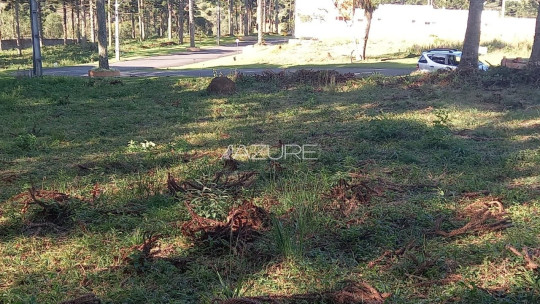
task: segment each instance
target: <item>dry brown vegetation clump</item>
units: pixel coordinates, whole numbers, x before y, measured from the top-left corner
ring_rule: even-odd
[[[320,302],[336,304],[381,304],[392,294],[386,293],[382,293],[382,294],[369,284],[366,282],[349,282],[344,288],[339,290],[330,292],[314,293],[295,295],[281,295],[254,297],[250,297],[236,298],[224,300],[215,300],[213,304],[282,304],[286,303],[290,304],[297,303],[320,303]]]
[[[256,180],[258,173],[254,171],[233,172],[229,173],[230,172],[220,171],[214,176],[213,180],[205,183],[198,181],[186,181],[178,182],[169,172],[167,180],[167,187],[170,193],[175,196],[179,193],[186,193],[202,191],[206,188],[209,189],[232,190],[236,190],[239,188],[248,188],[252,186]]]
[[[435,231],[436,234],[448,237],[452,237],[467,234],[480,234],[488,232],[503,230],[512,226],[511,218],[509,218],[502,203],[495,198],[488,196],[479,199],[463,208],[457,215],[455,219],[460,222],[468,220],[468,222],[463,226],[448,232],[440,230],[441,220],[437,221]]]
[[[120,257],[122,261],[135,267],[139,271],[143,270],[146,264],[159,260],[162,260],[170,263],[180,270],[185,270],[189,260],[181,257],[171,257],[171,254],[175,251],[173,246],[163,246],[158,242],[162,236],[160,234],[144,233],[142,243],[126,248],[122,249]]]
[[[38,210],[31,215],[30,219],[26,224],[25,229],[33,234],[39,234],[44,230],[50,230],[56,232],[60,232],[64,230],[62,227],[67,225],[70,221],[70,216],[71,212],[69,204],[71,197],[68,195],[57,191],[40,189],[38,190],[33,186],[27,190],[29,191],[18,194],[10,199],[23,204],[20,212],[24,214],[28,212],[31,206],[39,206]]]
[[[184,223],[181,228],[183,235],[192,239],[199,241],[204,241],[209,239],[216,240],[234,241],[238,243],[245,243],[254,240],[258,234],[269,226],[270,217],[267,211],[260,207],[256,206],[250,201],[244,201],[242,205],[231,209],[225,221],[218,221],[202,217],[196,214],[188,202],[184,202],[192,218],[190,221]]]
[[[358,210],[361,205],[370,205],[373,196],[381,196],[382,192],[377,188],[371,185],[369,181],[362,178],[362,176],[358,174],[351,174],[351,180],[340,179],[337,185],[332,188],[328,194],[323,196],[331,200],[331,203],[324,208],[328,211],[338,212],[338,216],[347,218],[353,215]]]

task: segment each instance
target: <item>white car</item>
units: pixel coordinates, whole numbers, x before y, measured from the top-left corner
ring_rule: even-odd
[[[418,71],[425,71],[448,70],[452,70],[456,69],[459,63],[462,53],[460,50],[454,49],[441,48],[437,48],[422,53],[422,54],[418,61],[417,66]],[[478,65],[479,70],[483,70],[484,71],[488,70],[488,66],[480,61],[479,60]]]

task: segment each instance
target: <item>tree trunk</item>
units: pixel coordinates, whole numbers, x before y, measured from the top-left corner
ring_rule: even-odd
[[[483,0],[470,0],[469,12],[468,16],[467,27],[464,40],[463,51],[460,63],[459,64],[458,69],[478,69],[478,51],[480,42],[481,30],[481,19],[483,8]]]
[[[168,11],[168,39],[171,40],[172,40],[172,25],[173,9],[171,0],[169,0],[167,1]]]
[[[90,35],[91,41],[93,44],[96,40],[95,33],[95,24],[94,5],[94,0],[89,0],[89,4],[90,22]]]
[[[364,41],[362,52],[362,60],[365,60],[366,58],[366,52],[369,36],[372,20],[373,15],[373,11],[365,10],[365,16],[367,21],[366,26],[365,32]]]
[[[74,39],[75,39],[76,36],[75,31],[75,17],[74,8],[74,4],[72,3],[70,7],[71,11],[71,26],[72,34],[71,38]]]
[[[112,47],[112,25],[111,20],[112,22],[111,15],[111,0],[108,0],[107,3],[107,19],[108,37],[108,47]]]
[[[145,40],[145,30],[144,11],[144,0],[138,0],[139,26],[140,33],[140,37],[141,41],[144,40]]]
[[[20,15],[19,11],[20,9],[19,4],[19,0],[15,0],[14,3],[15,25],[14,23],[16,38],[16,42],[18,53],[19,56],[23,55],[22,54],[21,35],[20,34],[20,20],[19,15]]]
[[[263,29],[264,25],[263,18],[264,5],[263,7],[264,0],[257,0],[257,13],[258,33],[258,40],[257,44],[262,45],[263,43]]]
[[[536,67],[540,66],[540,6],[539,4],[538,11],[538,15],[537,13],[535,32],[532,50],[529,62],[530,67],[531,66],[536,66]]]
[[[81,26],[82,28],[81,33],[82,31],[82,36],[81,40],[83,47],[86,45],[87,39],[87,30],[86,13],[86,9],[84,0],[80,0],[81,12],[81,18],[82,22]]]
[[[109,69],[109,66],[107,50],[107,22],[105,10],[105,0],[96,0],[97,23],[98,31],[98,41],[99,63],[99,68],[105,69]]]
[[[185,5],[184,0],[179,0],[178,13],[178,32],[179,44],[184,44],[184,19]]]
[[[279,0],[275,0],[275,7],[274,11],[275,17],[275,31],[278,35],[279,33]]]
[[[195,33],[194,14],[194,0],[189,0],[189,22],[190,42],[190,47],[195,47]]]
[[[67,23],[67,7],[66,0],[63,0],[63,7],[62,5],[63,11],[63,44],[66,45],[67,45],[68,34]]]
[[[43,42],[45,38],[43,30],[43,17],[42,10],[41,1],[38,0],[37,2],[38,20],[38,27],[39,35],[41,39],[39,39],[41,49],[42,47],[43,49]]]
[[[130,12],[131,24],[131,35],[132,39],[135,39],[136,38],[135,21],[135,17],[133,12]]]
[[[229,0],[228,14],[228,18],[229,24],[228,23],[229,29],[229,34],[230,36],[234,36],[234,23],[233,18],[234,4],[234,0]]]
[[[293,19],[294,14],[293,13],[294,10],[293,5],[293,0],[289,0],[289,10],[288,27],[288,33],[286,34],[292,34],[294,33],[294,29],[292,25]]]
[[[249,12],[250,8],[249,4],[249,0],[245,0],[244,3],[245,12],[244,19],[244,36],[249,36],[251,26],[250,17],[249,19],[250,14]]]
[[[76,7],[77,23],[77,43],[81,43],[81,29],[80,6],[77,0],[75,2]]]
[[[234,15],[235,13],[235,19],[236,33],[238,33],[238,35],[241,31],[240,28],[239,17],[239,12],[238,5],[235,5],[235,10]],[[241,12],[240,15],[241,16]],[[242,17],[240,18],[241,19]]]
[[[3,23],[2,18],[0,18],[0,53],[2,50],[2,31]],[[2,14],[3,8],[0,3],[0,17]]]

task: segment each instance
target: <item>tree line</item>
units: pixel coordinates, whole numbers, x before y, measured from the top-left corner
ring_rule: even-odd
[[[151,37],[166,37],[171,40],[177,40],[180,45],[184,43],[185,35],[190,33],[190,28],[194,28],[190,36],[213,36],[217,27],[221,29],[221,35],[251,35],[258,31],[261,23],[261,31],[268,33],[289,33],[293,30],[295,0],[119,0],[119,18],[122,38],[145,40]],[[38,20],[41,38],[63,38],[65,45],[70,38],[78,43],[97,42],[97,0],[38,0]],[[16,0],[0,0],[0,39],[14,39],[18,41],[24,37],[30,37],[29,5],[28,1]],[[113,39],[115,0],[105,0],[106,22],[109,47]],[[219,21],[217,17],[218,6],[221,11]]]

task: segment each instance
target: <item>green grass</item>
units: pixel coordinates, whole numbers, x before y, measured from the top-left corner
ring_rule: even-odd
[[[479,85],[471,78],[420,75],[397,78],[375,76],[338,85],[318,87],[299,84],[286,89],[277,82],[261,83],[249,78],[240,81],[237,94],[229,96],[211,96],[205,91],[210,79],[148,78],[124,78],[120,80],[46,77],[36,79],[0,77],[0,303],[57,303],[92,291],[106,303],[208,303],[213,299],[239,296],[290,295],[331,290],[348,280],[367,281],[381,292],[392,292],[389,303],[443,303],[452,300],[462,303],[534,303],[539,301],[538,274],[524,267],[525,262],[505,249],[505,245],[539,247],[540,221],[540,149],[540,94],[535,86],[506,81],[513,73],[493,70]],[[318,161],[281,160],[279,171],[267,161],[241,161],[239,169],[259,172],[255,185],[236,193],[214,189],[173,198],[166,189],[167,172],[179,179],[206,182],[224,168],[219,158],[229,145],[276,144],[280,142],[319,145]],[[244,250],[219,247],[219,243],[195,244],[181,234],[181,224],[191,219],[183,201],[189,198],[197,212],[222,221],[230,208],[248,199],[270,211],[274,223]],[[487,191],[503,203],[514,226],[503,231],[446,238],[432,234],[437,218],[443,216],[442,228],[447,231],[460,225],[449,220],[469,201],[462,196],[464,192]],[[40,220],[39,206],[32,205],[26,213],[21,213],[22,204],[9,198],[33,186],[70,194],[68,218],[63,231],[30,228],[29,223]],[[342,177],[350,182],[349,173],[360,174],[365,182],[381,193],[345,216],[338,212],[329,195]],[[141,244],[150,233],[160,234],[161,256],[188,261],[179,268],[166,260],[148,260],[132,246]],[[412,240],[415,245],[404,256],[388,258],[385,265],[368,267],[369,263],[388,250],[400,249]],[[461,275],[461,282],[418,287],[421,282],[446,278],[451,275]]]
[[[42,49],[43,67],[66,66],[90,63],[96,63],[98,59],[97,44],[93,44],[88,42],[85,48],[78,44],[70,45],[44,46]],[[187,47],[189,47],[189,37],[186,37],[184,45],[177,45],[177,36],[171,41],[165,38],[155,38],[142,41],[127,39],[122,41],[121,48],[121,59],[124,60],[152,56],[172,54],[180,52],[185,52]],[[0,51],[0,72],[32,69],[32,48],[22,49],[22,55],[19,57],[16,50]],[[206,47],[216,46],[217,42],[215,37],[197,37],[196,41],[196,45],[203,48]],[[222,45],[235,43],[236,37],[222,36],[221,41]],[[109,58],[111,62],[115,62],[114,43],[113,47],[109,48]],[[243,40],[253,38],[251,37],[242,37]],[[168,46],[169,41],[174,43]]]

